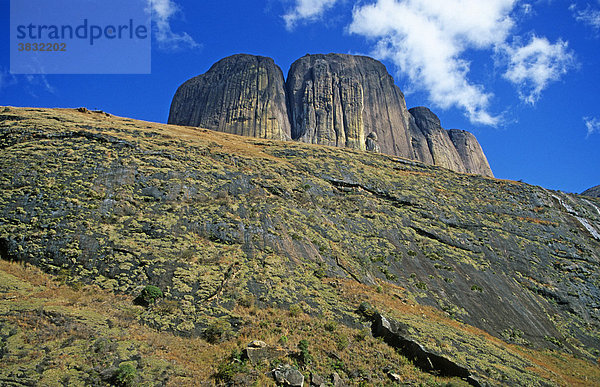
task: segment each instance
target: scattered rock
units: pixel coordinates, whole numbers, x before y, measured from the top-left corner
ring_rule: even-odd
[[[387,344],[399,350],[405,356],[409,359],[413,359],[415,365],[425,371],[434,372],[442,376],[453,376],[462,378],[474,386],[480,386],[480,383],[475,380],[468,369],[455,363],[447,358],[430,350],[425,349],[422,345],[413,339],[408,332],[408,326],[394,320],[386,318],[379,313],[375,313],[372,325],[373,337],[382,337]]]
[[[250,342],[245,351],[248,358],[252,364],[259,364],[265,361],[269,361],[275,359],[281,358],[287,354],[287,351],[281,348],[268,346],[265,342],[257,340]]]
[[[378,144],[377,134],[374,131],[367,136],[366,145],[366,149],[367,151],[371,151],[376,153],[380,153],[382,151],[381,150]]]
[[[298,370],[287,364],[283,365],[280,365],[273,370],[273,376],[277,382],[287,386],[295,386],[302,387],[304,384],[304,376]]]
[[[345,382],[344,382],[338,373],[334,371],[332,374],[332,378],[333,386],[336,387],[346,387],[349,385]]]
[[[401,376],[397,374],[390,371],[388,371],[387,376],[393,381],[391,382],[398,383],[402,383],[403,380],[402,380]]]
[[[311,376],[311,386],[316,387],[324,387],[328,384],[327,383],[326,379],[322,376],[318,374],[314,373],[312,373]]]

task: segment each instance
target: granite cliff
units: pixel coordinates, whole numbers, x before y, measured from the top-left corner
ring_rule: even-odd
[[[223,59],[213,66],[207,73],[191,79],[179,87],[173,99],[168,122],[172,124],[197,126],[230,133],[272,139],[291,139],[303,142],[364,150],[376,150],[386,154],[408,158],[462,172],[493,176],[485,155],[475,137],[467,131],[446,131],[432,112],[424,108],[407,109],[404,96],[383,64],[369,57],[342,54],[306,55],[292,64],[285,83],[280,69],[268,58],[240,54]]]
[[[391,383],[415,385],[600,385],[600,200],[515,182],[464,174],[401,157],[352,149],[243,137],[200,128],[143,122],[84,110],[6,108],[0,110],[0,385],[73,385],[164,384],[272,385],[286,377],[316,384],[384,385]],[[470,146],[462,134],[441,136],[437,120],[425,110],[418,109],[409,125],[431,137],[431,149],[449,142]]]
[[[173,124],[195,126],[240,135],[270,139],[285,140],[291,138],[291,131],[286,104],[284,76],[280,68],[269,58],[240,54],[222,60],[214,64],[207,73],[198,76],[189,80],[179,87],[173,99],[168,121]]]

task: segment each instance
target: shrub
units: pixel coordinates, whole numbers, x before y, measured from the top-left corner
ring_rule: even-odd
[[[359,307],[358,309],[359,313],[368,318],[372,318],[375,314],[376,313],[376,309],[367,302],[362,302]]]
[[[299,342],[297,346],[300,351],[299,356],[299,360],[305,365],[310,363],[312,359],[312,356],[309,351],[309,345],[308,340],[304,339]]]
[[[121,364],[114,374],[114,380],[116,385],[121,386],[133,386],[137,378],[137,371],[135,367],[131,364],[125,363],[126,364]]]
[[[293,305],[291,305],[289,310],[290,314],[290,316],[295,317],[299,316],[302,311],[301,307],[299,305],[295,304]]]
[[[218,319],[209,324],[207,328],[205,329],[203,333],[206,340],[211,343],[217,343],[223,340],[227,336],[231,333],[231,324],[227,321],[222,319]]]
[[[340,350],[345,350],[349,345],[349,340],[347,336],[343,334],[340,334],[337,338],[337,349]]]
[[[334,332],[337,328],[337,322],[333,321],[328,321],[324,323],[324,329],[329,332]]]
[[[154,303],[158,298],[162,298],[163,294],[160,288],[152,285],[147,285],[133,302],[137,304],[144,306],[148,306]]]

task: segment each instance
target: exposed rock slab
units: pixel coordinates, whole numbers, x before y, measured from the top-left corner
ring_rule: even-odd
[[[600,197],[600,185],[593,187],[581,193],[584,195],[594,197]]]
[[[407,327],[403,324],[376,313],[373,318],[372,327],[372,332],[374,337],[380,337],[391,346],[397,349],[408,358],[413,360],[414,364],[425,371],[438,373],[443,376],[456,376],[464,379],[472,385],[477,386],[481,385],[471,374],[467,368],[452,361],[440,354],[430,349],[426,348],[410,336]]]
[[[442,128],[439,118],[429,109],[425,107],[410,108],[411,119],[410,131],[414,154],[411,158],[419,160],[431,165],[441,166],[454,171],[478,174],[493,177],[493,175],[486,158],[476,138],[469,132],[458,130],[448,131]]]
[[[303,142],[351,148],[364,150],[366,146],[366,137],[371,133],[376,133],[381,152],[404,157],[412,157],[413,152],[408,136],[408,114],[403,94],[396,85],[383,64],[369,57],[340,54],[305,55],[292,64],[286,81],[292,125],[292,137]]]
[[[173,99],[168,120],[169,124],[196,126],[239,135],[281,140],[289,140],[291,131],[287,112],[283,73],[271,58],[242,54],[226,57],[213,65],[208,72],[187,81],[179,87]]]

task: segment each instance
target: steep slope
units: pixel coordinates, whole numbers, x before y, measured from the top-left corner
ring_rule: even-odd
[[[600,185],[593,187],[583,192],[582,195],[584,195],[594,197],[600,197]]]
[[[286,82],[293,130],[292,137],[303,142],[352,148],[364,150],[366,138],[370,133],[376,133],[381,152],[404,157],[411,157],[413,153],[408,137],[408,113],[402,92],[396,85],[383,64],[369,57],[340,54],[305,55],[291,65]]]
[[[208,72],[191,79],[179,87],[172,101],[168,122],[172,124],[197,126],[234,134],[263,138],[285,140],[290,138],[291,131],[286,104],[283,73],[279,67],[275,65],[272,58],[240,54],[225,58],[213,65]]]
[[[91,283],[114,292],[135,295],[148,283],[162,289],[166,299],[138,316],[148,326],[186,336],[214,337],[215,332],[241,332],[254,320],[238,310],[241,305],[279,309],[345,324],[359,330],[369,324],[358,312],[367,302],[384,315],[398,321],[423,350],[468,370],[482,382],[535,385],[584,383],[582,374],[598,383],[598,368],[593,363],[600,353],[599,322],[600,201],[519,183],[457,173],[389,155],[304,144],[253,139],[195,128],[149,123],[84,111],[11,108],[0,109],[0,255],[5,259],[31,263],[72,283]],[[342,355],[326,355],[319,367],[345,359],[342,376],[357,383],[363,378],[355,375],[350,354],[338,349]],[[568,365],[572,355],[586,359],[579,377]],[[267,325],[281,336],[282,321]]]

